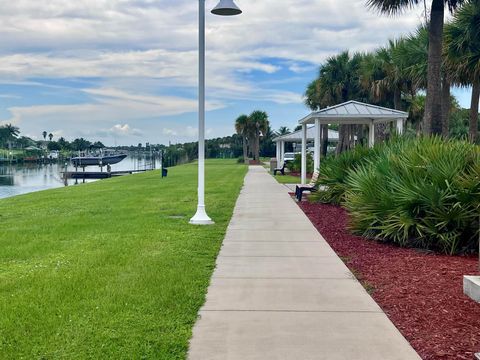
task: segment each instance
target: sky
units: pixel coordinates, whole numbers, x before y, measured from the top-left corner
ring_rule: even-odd
[[[195,141],[198,134],[197,96],[198,76],[198,0],[16,0],[0,2],[0,124],[11,123],[19,127],[23,135],[41,140],[43,131],[51,132],[56,139],[62,136],[69,140],[80,137],[110,145],[123,145],[143,143],[165,144]],[[423,19],[423,7],[414,8],[396,17],[387,17],[367,8],[364,0],[235,0],[244,13],[234,17],[222,17],[209,14],[217,0],[206,0],[206,80],[206,137],[210,138],[231,135],[234,131],[234,121],[239,115],[258,110],[267,111],[273,130],[285,125],[292,129],[308,111],[302,97],[306,87],[318,74],[319,66],[326,58],[344,50],[369,51],[386,44],[387,40],[412,32]],[[469,91],[458,89],[454,92],[463,107],[469,107]]]

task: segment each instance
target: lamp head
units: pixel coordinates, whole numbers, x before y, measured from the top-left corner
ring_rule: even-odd
[[[242,12],[234,2],[233,0],[220,0],[216,7],[211,11],[213,14],[223,16],[229,16],[238,15],[242,13]]]

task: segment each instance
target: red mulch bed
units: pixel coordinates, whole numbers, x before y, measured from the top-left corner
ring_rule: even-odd
[[[303,202],[299,205],[326,240],[368,290],[372,290],[372,296],[392,321],[423,359],[474,359],[474,352],[480,352],[480,305],[473,301],[463,294],[463,275],[478,275],[478,257],[448,256],[428,253],[413,249],[404,249],[391,245],[380,243],[350,234],[347,229],[348,221],[348,213],[341,207],[329,205]]]

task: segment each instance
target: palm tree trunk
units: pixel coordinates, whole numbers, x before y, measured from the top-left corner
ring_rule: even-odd
[[[260,138],[260,134],[258,130],[257,131],[255,137],[255,160],[258,161],[259,161],[259,156]]]
[[[322,125],[322,130],[321,149],[321,154],[324,158],[327,154],[328,146],[328,125],[326,124],[327,125]]]
[[[248,152],[247,143],[247,139],[245,135],[242,136],[243,140],[243,151],[244,163],[247,164],[248,164]]]
[[[429,25],[429,45],[428,64],[427,89],[424,122],[424,131],[426,135],[435,134],[442,134],[442,110],[441,77],[442,49],[445,4],[443,0],[433,0],[432,3],[430,24]]]
[[[470,111],[469,135],[470,142],[476,142],[478,135],[478,114],[479,110],[480,92],[480,80],[478,77],[473,84],[472,91],[472,95]]]
[[[449,136],[449,120],[451,104],[451,92],[450,90],[451,86],[450,82],[445,75],[442,81],[442,136],[446,138]]]
[[[401,110],[402,106],[401,101],[401,90],[397,87],[395,87],[394,92],[394,108],[397,110]]]

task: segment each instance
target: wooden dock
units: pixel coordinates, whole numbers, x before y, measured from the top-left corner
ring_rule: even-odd
[[[79,179],[83,180],[94,179],[104,179],[114,177],[126,175],[143,172],[150,171],[153,169],[143,169],[139,170],[125,170],[121,171],[101,172],[87,172],[81,171],[63,172],[63,179]]]

